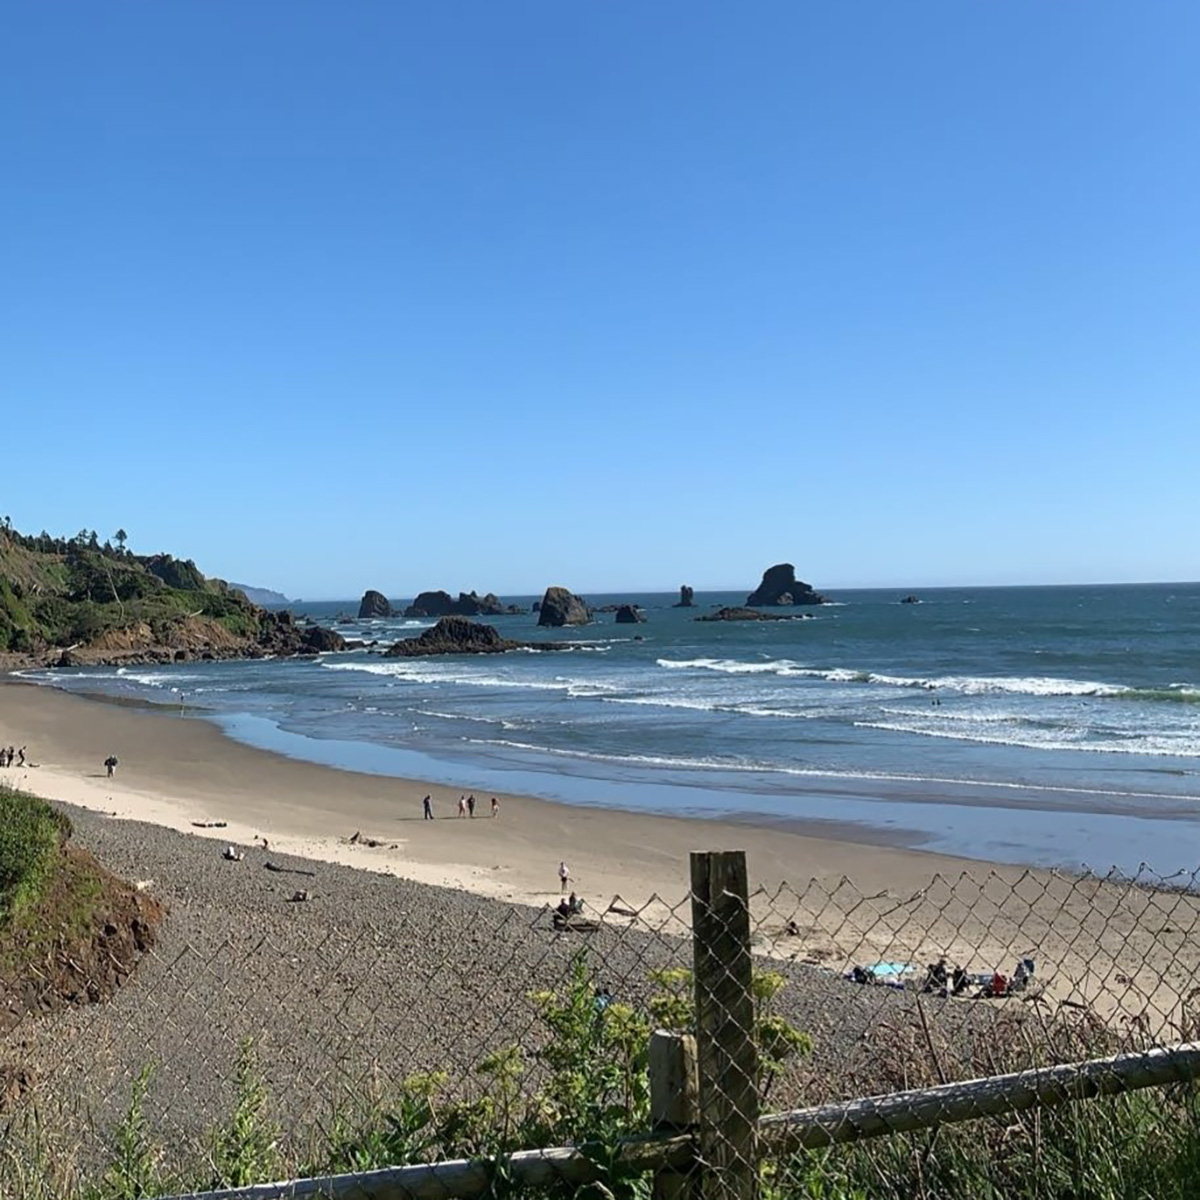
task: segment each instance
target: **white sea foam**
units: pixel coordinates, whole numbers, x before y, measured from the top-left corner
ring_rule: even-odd
[[[734,675],[771,674],[783,677],[807,677],[834,683],[855,683],[885,687],[954,691],[967,695],[1006,694],[1052,697],[1113,697],[1147,695],[1153,693],[1123,685],[1093,681],[1034,676],[1021,677],[948,675],[944,676],[907,676],[847,668],[821,668],[802,666],[788,659],[753,662],[733,659],[702,658],[686,660],[663,659],[657,659],[657,666],[669,669],[704,670]],[[1189,694],[1188,685],[1171,685],[1185,699]]]
[[[146,686],[157,688],[204,679],[201,675],[166,672],[140,672],[126,668],[119,668],[114,676],[108,676],[108,678],[116,678]],[[98,678],[94,674],[91,678]]]
[[[946,785],[1005,791],[1088,796],[1103,796],[1122,799],[1185,800],[1200,803],[1200,795],[1051,785],[945,776],[930,776],[899,772],[853,771],[817,768],[789,767],[770,763],[648,755],[620,755],[548,747],[504,739],[463,739],[472,744],[489,745],[553,756],[630,765],[648,765],[687,770],[706,770],[741,773],[772,774],[815,779],[836,779],[857,782],[885,782]]]
[[[1055,737],[1013,732],[1008,736],[955,729],[942,729],[910,722],[855,722],[856,727],[882,730],[964,742],[1039,750],[1192,758],[1200,758],[1200,740],[1156,735],[1131,736],[1121,741],[1099,740],[1091,736],[1092,731],[1080,728],[1060,730]]]

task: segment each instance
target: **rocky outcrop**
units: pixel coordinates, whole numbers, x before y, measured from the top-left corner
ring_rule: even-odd
[[[502,637],[494,626],[471,621],[461,616],[445,616],[435,626],[424,631],[417,637],[398,641],[385,652],[385,657],[416,657],[443,654],[477,653],[500,653],[519,648],[520,643]]]
[[[417,637],[398,641],[385,652],[385,657],[419,657],[450,654],[491,654],[520,649],[551,650],[568,648],[566,644],[526,643],[502,637],[493,625],[468,620],[460,616],[443,617],[433,628],[425,630]]]
[[[368,589],[361,598],[358,614],[359,619],[389,618],[396,615],[388,599],[380,592]]]
[[[644,623],[647,619],[645,614],[637,605],[622,605],[617,608],[614,622],[628,624]]]
[[[319,626],[313,626],[306,629],[301,636],[302,649],[297,652],[314,654],[343,651],[346,647],[346,639],[336,631]]]
[[[703,622],[724,621],[791,621],[808,619],[809,615],[769,613],[757,609],[741,607],[723,607],[715,612],[694,618],[694,620]]]
[[[797,580],[794,566],[788,562],[769,567],[764,573],[762,581],[757,589],[751,593],[746,602],[748,607],[766,607],[826,604],[827,598],[818,593],[807,583]]]
[[[680,588],[680,596],[679,601],[673,607],[694,607],[694,589],[688,585],[682,585]]]
[[[414,618],[451,616],[478,616],[505,615],[507,610],[498,597],[491,592],[480,598],[474,590],[469,593],[461,592],[456,600],[444,591],[430,591],[420,593],[409,607],[404,610],[404,616]]]
[[[588,624],[592,618],[591,611],[585,601],[565,588],[558,586],[552,586],[547,589],[540,603],[538,626],[555,627]]]

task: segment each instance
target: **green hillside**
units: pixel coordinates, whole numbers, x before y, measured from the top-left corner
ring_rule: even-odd
[[[214,631],[223,630],[230,640],[252,639],[260,633],[264,614],[243,595],[218,579],[206,579],[191,560],[180,560],[166,554],[139,556],[126,549],[124,532],[117,534],[117,544],[99,541],[96,532],[82,531],[69,539],[18,534],[5,520],[0,526],[0,652],[35,654],[58,647],[92,645],[128,630],[138,630],[142,640],[170,646],[188,621],[199,620]]]

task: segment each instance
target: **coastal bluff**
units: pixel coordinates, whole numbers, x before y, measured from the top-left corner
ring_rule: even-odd
[[[746,606],[751,608],[784,606],[817,605],[828,603],[828,599],[814,589],[811,585],[796,578],[794,565],[787,563],[782,563],[770,567],[764,572],[761,583],[747,598]]]

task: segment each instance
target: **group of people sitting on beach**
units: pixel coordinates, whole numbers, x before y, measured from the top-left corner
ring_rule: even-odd
[[[0,747],[0,767],[11,768],[15,765],[19,768],[26,766],[26,747],[22,746],[18,751],[10,744],[7,748]]]
[[[1033,981],[1035,962],[1030,956],[1020,959],[1010,977],[997,968],[990,972],[972,973],[960,966],[950,966],[943,957],[927,966],[919,986],[921,992],[942,997],[966,997],[976,999],[998,999],[1024,992]],[[857,983],[881,985],[903,990],[915,985],[913,964],[880,962],[872,965],[859,965],[846,972],[846,977]]]

